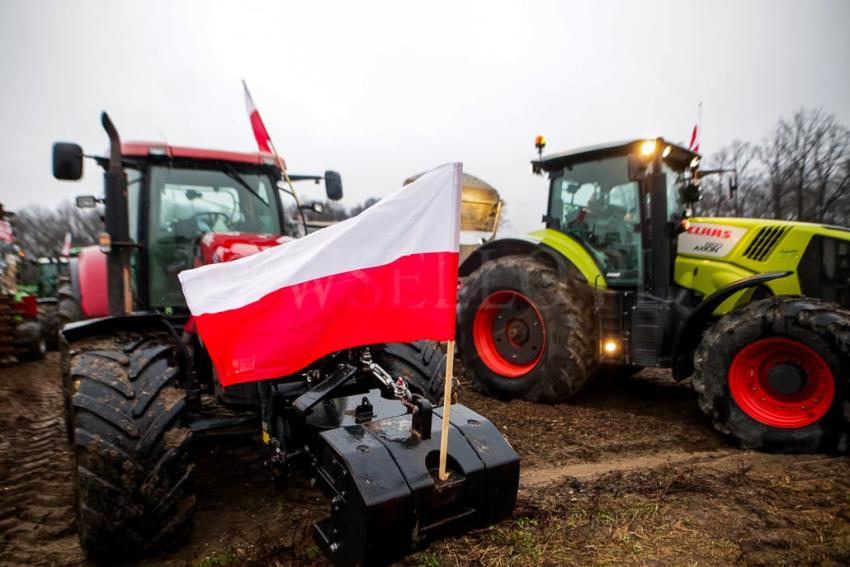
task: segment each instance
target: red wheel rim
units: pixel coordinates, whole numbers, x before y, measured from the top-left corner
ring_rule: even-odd
[[[760,423],[777,428],[801,428],[815,423],[825,415],[833,403],[835,395],[834,377],[826,361],[813,349],[797,341],[779,337],[772,337],[758,340],[740,350],[733,360],[728,373],[728,379],[731,395],[739,407],[749,416]]]
[[[513,290],[500,290],[487,297],[477,309],[473,323],[473,341],[479,356],[484,364],[494,373],[507,378],[517,378],[530,372],[542,359],[546,341],[545,325],[540,312],[534,303],[526,296]]]

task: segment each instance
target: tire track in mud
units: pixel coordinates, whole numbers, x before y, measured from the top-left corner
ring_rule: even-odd
[[[0,384],[0,399],[3,409],[0,419],[2,434],[0,438],[0,566],[33,565],[82,564],[83,558],[76,537],[72,497],[68,489],[72,481],[72,454],[65,438],[57,354],[51,354],[45,361],[3,368]]]

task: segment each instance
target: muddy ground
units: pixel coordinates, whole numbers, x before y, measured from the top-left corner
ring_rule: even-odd
[[[460,392],[461,401],[494,420],[522,457],[521,489],[514,517],[491,528],[439,543],[403,562],[412,566],[463,565],[537,565],[636,564],[714,565],[740,563],[752,565],[850,565],[850,460],[820,455],[771,455],[738,450],[714,433],[697,408],[694,394],[686,384],[674,384],[665,373],[644,371],[639,377],[619,382],[604,379],[574,403],[545,407],[522,402],[504,403],[477,395],[466,385]],[[64,440],[56,354],[43,361],[0,368],[0,565],[85,565],[76,539],[72,501],[72,459]],[[133,567],[256,565],[325,565],[309,535],[310,523],[326,509],[322,496],[300,480],[279,492],[268,483],[259,449],[247,440],[204,443],[196,448],[199,508],[189,540],[179,549],[132,563]]]

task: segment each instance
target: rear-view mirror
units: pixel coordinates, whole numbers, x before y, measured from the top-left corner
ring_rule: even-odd
[[[56,179],[63,180],[79,180],[82,176],[83,166],[82,162],[83,158],[83,152],[80,145],[72,143],[58,142],[53,145],[52,161],[53,169],[53,175]]]
[[[83,196],[77,196],[75,202],[76,200],[76,207],[81,208],[95,208],[97,205],[97,198],[93,196],[89,195]]]
[[[701,200],[701,190],[699,186],[693,183],[687,183],[681,190],[681,196],[683,200],[687,203],[693,203],[697,202]]]
[[[338,172],[329,170],[325,172],[324,178],[327,198],[331,200],[340,200],[343,195],[343,191],[341,177]]]

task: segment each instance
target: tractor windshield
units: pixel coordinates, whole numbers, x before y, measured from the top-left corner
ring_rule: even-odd
[[[245,232],[263,234],[281,234],[280,220],[273,181],[268,175],[260,173],[242,173],[230,168],[222,170],[210,170],[152,167],[150,177],[150,194],[148,268],[150,276],[150,299],[152,306],[158,308],[184,306],[185,302],[177,276],[180,271],[192,267],[196,245],[206,232]]]
[[[638,183],[629,179],[627,156],[620,156],[574,164],[552,173],[548,216],[561,231],[581,241],[595,257],[610,284],[636,284],[640,279],[642,256],[641,252],[639,190]]]

